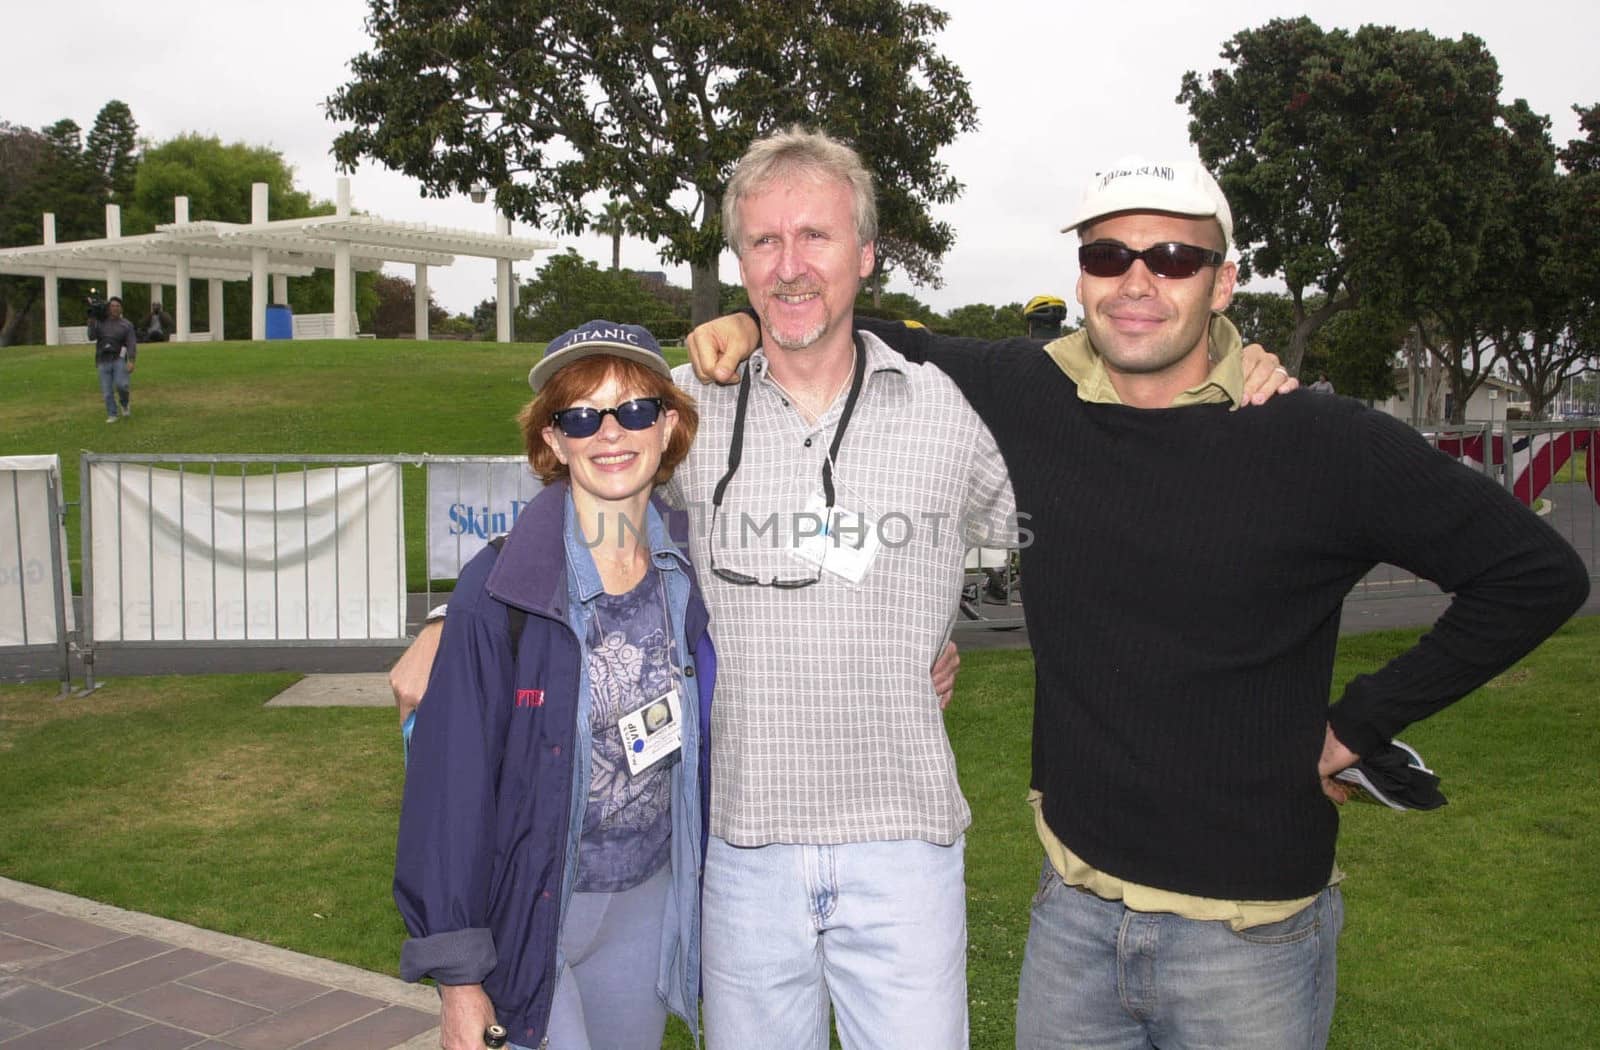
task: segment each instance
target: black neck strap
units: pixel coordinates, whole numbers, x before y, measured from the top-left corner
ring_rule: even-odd
[[[822,469],[822,479],[827,508],[831,509],[835,504],[835,492],[832,473],[832,467],[839,453],[843,439],[864,385],[866,366],[866,349],[859,332],[853,333],[854,345],[854,363],[852,381]],[[729,450],[726,471],[714,488],[712,503],[713,508],[720,508],[727,486],[741,465],[745,424],[753,369],[747,365],[741,380]]]

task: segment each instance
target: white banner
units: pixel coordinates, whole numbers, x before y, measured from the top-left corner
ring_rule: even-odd
[[[457,579],[461,568],[494,536],[507,533],[522,510],[542,486],[523,459],[506,458],[464,463],[429,463],[427,470],[428,512],[427,524],[429,579]]]
[[[156,469],[138,464],[91,463],[93,628],[96,641],[184,640],[357,639],[403,637],[405,604],[405,553],[400,469],[389,463],[242,476]]]
[[[57,528],[61,565],[62,604],[66,631],[73,631],[73,612],[64,521],[51,521],[48,487],[52,479],[57,489],[57,502],[61,501],[59,459],[54,455],[0,457],[0,646],[51,645],[58,643],[56,604],[52,592],[52,561],[50,528]]]

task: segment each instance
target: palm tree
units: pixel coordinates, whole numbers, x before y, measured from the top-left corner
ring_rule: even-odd
[[[630,211],[629,204],[612,198],[602,209],[591,216],[591,230],[599,235],[611,237],[612,243],[612,264],[611,269],[615,271],[620,269],[620,244],[622,237],[627,231],[626,227]]]

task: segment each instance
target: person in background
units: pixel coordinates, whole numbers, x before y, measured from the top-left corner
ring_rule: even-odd
[[[105,301],[102,316],[92,310],[87,325],[88,337],[95,347],[95,361],[99,376],[99,382],[109,424],[131,415],[131,376],[135,369],[138,346],[138,338],[134,325],[123,316],[123,303],[120,297],[112,296]]]
[[[171,315],[165,312],[163,306],[159,301],[151,304],[149,315],[145,322],[145,329],[141,339],[146,342],[164,342],[169,340],[172,332],[174,323]]]

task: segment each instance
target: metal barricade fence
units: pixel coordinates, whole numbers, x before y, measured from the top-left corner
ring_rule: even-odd
[[[387,471],[416,457],[325,455],[86,454],[82,455],[80,515],[85,647],[181,644],[336,645],[376,637],[369,604],[357,626],[344,613],[340,590],[349,577],[344,562],[355,559],[369,588],[372,582],[374,540],[367,517],[373,468]],[[315,549],[329,553],[334,597],[331,633],[315,626],[313,592],[324,588],[308,563],[299,568],[300,603],[287,608],[281,552]],[[378,538],[386,552],[398,551],[404,539],[400,516],[394,513],[395,535]],[[352,520],[366,526],[357,550],[344,532]],[[317,474],[317,494],[312,493],[312,468],[332,468],[332,478]],[[395,574],[392,593],[405,593],[405,578]],[[271,584],[270,597],[260,594],[264,580]],[[299,626],[284,623],[286,607]]]
[[[11,655],[34,655],[48,658],[57,667],[61,696],[69,692],[71,685],[69,641],[73,632],[70,587],[63,537],[65,506],[61,496],[61,477],[56,456],[0,457],[0,563],[0,649]]]
[[[91,689],[96,650],[178,647],[304,647],[405,645],[407,636],[407,555],[424,554],[419,589],[431,605],[433,581],[451,579],[494,531],[505,531],[521,504],[514,486],[496,494],[496,479],[527,468],[516,456],[133,454],[84,453],[81,459],[80,527],[84,609],[81,653]],[[438,530],[428,508],[436,504],[468,525]],[[423,483],[408,490],[401,479],[406,468],[423,468]],[[492,509],[508,498],[510,513]],[[430,560],[430,547],[449,551]]]
[[[1589,569],[1591,577],[1600,576],[1600,464],[1594,458],[1600,454],[1600,425],[1592,421],[1564,423],[1511,421],[1503,424],[1495,455],[1502,483],[1521,501],[1530,506],[1575,547]]]

